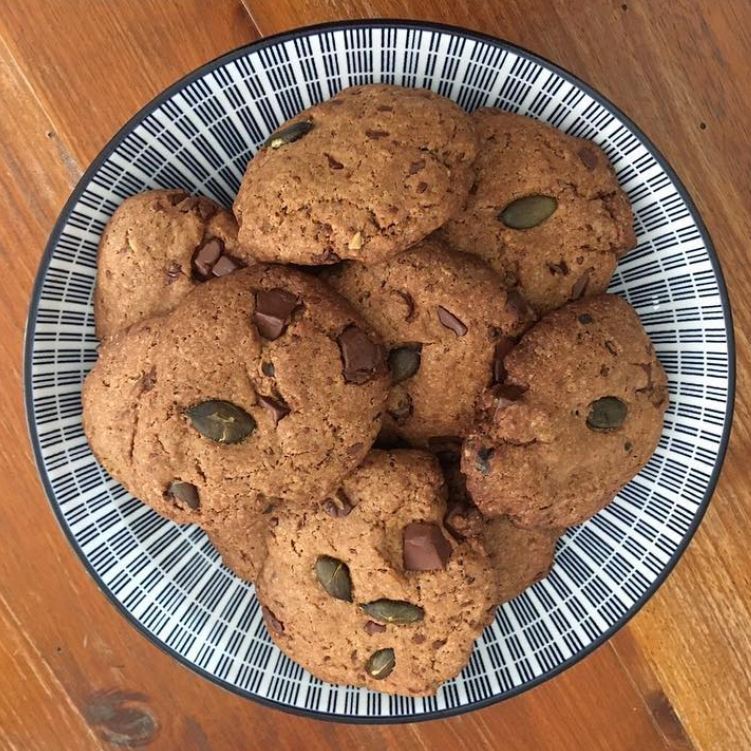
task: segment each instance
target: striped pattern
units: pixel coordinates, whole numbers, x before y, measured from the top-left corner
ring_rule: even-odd
[[[188,664],[238,692],[288,708],[343,718],[407,720],[461,711],[517,692],[573,662],[629,617],[675,561],[706,505],[722,455],[729,422],[732,374],[727,305],[711,251],[680,189],[641,137],[606,104],[564,73],[510,46],[452,30],[406,25],[352,25],[288,35],[242,50],[208,66],[150,106],[108,148],[83,179],[59,224],[40,274],[27,343],[27,388],[32,437],[50,498],[76,548],[106,590],[151,637]],[[468,668],[431,699],[398,698],[321,683],[286,658],[269,642],[252,589],[223,568],[216,553],[200,529],[170,524],[129,496],[92,458],[81,428],[80,384],[96,357],[92,300],[98,239],[108,219],[125,196],[153,187],[181,187],[230,205],[249,158],[279,122],[348,85],[373,81],[433,88],[469,109],[489,105],[540,118],[572,134],[593,139],[606,150],[635,206],[638,247],[620,263],[612,288],[637,307],[669,375],[671,403],[658,451],[644,470],[605,511],[561,539],[552,575],[503,608],[477,644]]]

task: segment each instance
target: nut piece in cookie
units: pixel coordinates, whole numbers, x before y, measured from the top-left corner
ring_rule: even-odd
[[[466,436],[473,428],[476,404],[482,393],[502,376],[503,359],[533,316],[518,294],[504,292],[501,280],[485,263],[471,255],[454,252],[432,237],[382,264],[368,265],[346,262],[323,277],[344,296],[382,337],[389,349],[388,360],[393,382],[384,420],[384,429],[387,434],[405,439],[415,446],[427,446],[430,439],[440,436]]]
[[[519,525],[561,528],[579,523],[600,510],[646,464],[659,442],[668,401],[667,378],[634,309],[624,300],[611,294],[573,302],[550,314],[529,330],[505,359],[505,380],[485,394],[481,423],[463,446],[462,467],[472,499],[487,516],[508,515]]]
[[[314,509],[285,505],[268,537],[268,554],[256,584],[270,636],[285,653],[322,680],[367,687],[388,693],[418,696],[434,694],[440,684],[457,674],[468,661],[474,642],[492,616],[497,597],[495,580],[488,556],[479,540],[460,541],[453,538],[442,522],[446,509],[445,488],[437,461],[427,453],[409,450],[392,452],[372,451],[361,465],[344,480],[337,498]]]
[[[464,204],[472,179],[471,165],[476,155],[476,138],[469,117],[454,103],[430,91],[383,85],[348,87],[330,100],[311,107],[277,129],[250,162],[234,206],[239,225],[239,244],[252,256],[264,261],[310,265],[331,264],[347,258],[370,264],[383,261],[418,242],[441,225]]]
[[[170,311],[191,290],[200,283],[230,273],[241,266],[250,265],[254,260],[237,249],[237,226],[232,214],[208,198],[191,196],[181,190],[152,190],[126,199],[114,213],[101,238],[98,257],[98,270],[95,294],[95,311],[97,335],[105,339],[143,319]]]
[[[600,294],[606,290],[618,259],[635,245],[632,213],[627,196],[620,187],[604,152],[592,142],[572,137],[529,117],[486,108],[478,110],[472,115],[479,141],[478,157],[474,165],[476,176],[465,208],[453,217],[438,233],[457,249],[478,255],[490,263],[509,285],[515,285],[541,315],[581,296]]]
[[[132,493],[172,520],[202,524],[232,556],[236,541],[226,530],[236,515],[247,528],[264,527],[262,521],[242,514],[263,514],[276,500],[311,506],[332,493],[366,455],[379,430],[389,382],[384,348],[353,309],[321,280],[290,269],[257,264],[197,288],[168,315],[142,323],[102,344],[98,362],[86,379],[83,397],[85,430],[93,450],[107,470]],[[358,359],[357,379],[351,380],[339,340],[344,332],[355,330],[369,345],[370,360]],[[249,543],[249,558],[261,543]],[[250,577],[259,561],[248,562]]]

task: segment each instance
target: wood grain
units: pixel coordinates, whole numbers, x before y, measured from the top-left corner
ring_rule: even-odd
[[[502,3],[376,1],[252,0],[181,1],[0,0],[0,255],[9,271],[0,277],[0,398],[5,406],[0,420],[0,530],[4,544],[0,563],[0,749],[110,748],[139,746],[158,749],[398,749],[406,748],[609,749],[742,749],[751,746],[751,642],[751,557],[745,539],[751,523],[745,468],[751,445],[748,383],[751,277],[747,260],[751,198],[750,105],[743,86],[751,40],[751,6],[746,2],[559,2],[506,0]],[[514,700],[453,720],[400,727],[349,727],[288,716],[242,700],[191,674],[140,636],[99,593],[58,529],[36,478],[27,445],[21,399],[21,339],[33,275],[52,223],[81,171],[122,123],[159,91],[201,63],[256,36],[336,17],[415,17],[463,25],[510,39],[553,59],[589,81],[633,117],[671,161],[696,199],[717,245],[733,298],[739,354],[739,384],[734,435],[722,479],[708,516],[683,561],[646,609],[607,645],[553,681]]]

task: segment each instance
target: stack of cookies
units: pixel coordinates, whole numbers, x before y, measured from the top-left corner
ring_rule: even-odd
[[[618,259],[634,245],[631,210],[602,149],[527,118],[487,108],[468,115],[452,102],[428,91],[378,85],[350,88],[283,124],[251,160],[232,211],[178,190],[156,190],[127,199],[114,214],[101,240],[95,308],[101,354],[84,387],[84,426],[93,450],[106,469],[132,493],[170,520],[203,526],[229,567],[255,585],[270,635],[284,652],[321,679],[405,695],[428,695],[461,670],[494,609],[548,573],[561,531],[597,513],[648,460],[659,440],[667,399],[667,380],[636,314],[624,300],[605,293]]]

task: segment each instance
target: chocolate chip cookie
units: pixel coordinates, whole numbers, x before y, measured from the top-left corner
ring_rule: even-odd
[[[506,514],[521,525],[563,528],[583,521],[601,509],[646,463],[658,444],[668,400],[667,378],[634,309],[625,300],[609,294],[573,302],[545,317],[528,332],[504,360],[505,380],[485,395],[478,430],[464,442],[462,466],[472,498],[483,513],[490,516]]]
[[[389,381],[383,347],[349,305],[320,280],[287,268],[257,265],[195,288],[172,313],[105,343],[84,388],[84,423],[90,444],[103,465],[135,495],[169,518],[209,525],[242,505],[261,514],[280,499],[307,505],[331,493],[367,453],[379,429]]]
[[[208,198],[191,196],[181,190],[152,190],[126,199],[112,216],[101,238],[98,259],[98,272],[95,293],[95,314],[97,334],[101,340],[143,319],[169,311],[195,286],[209,279],[227,274],[239,267],[252,263],[252,259],[236,249],[237,226],[232,214]]]
[[[539,313],[548,312],[571,300],[605,292],[619,258],[635,245],[631,207],[603,151],[592,142],[570,136],[531,118],[494,109],[480,109],[472,115],[479,142],[478,156],[475,165],[476,178],[464,210],[455,215],[439,232],[457,249],[481,255],[505,280],[507,285],[516,285]]]
[[[415,244],[446,221],[463,204],[472,181],[471,164],[476,154],[476,139],[468,116],[454,103],[427,90],[380,85],[348,87],[333,98],[310,108],[281,126],[251,160],[234,206],[239,225],[239,244],[259,260],[310,265],[328,264],[351,258],[364,263],[380,262]]]
[[[402,437],[416,446],[426,446],[432,437],[465,436],[473,427],[477,398],[502,375],[497,362],[513,344],[514,339],[531,320],[531,312],[518,295],[504,291],[497,275],[483,262],[471,255],[453,252],[431,237],[411,249],[381,264],[367,266],[352,262],[343,263],[324,276],[330,285],[346,297],[387,343],[393,383],[384,420],[384,432]]]
[[[346,478],[338,492],[316,509],[287,506],[280,512],[278,525],[272,528],[268,540],[268,554],[256,586],[271,637],[285,653],[323,680],[367,687],[384,692],[416,696],[433,694],[441,683],[456,675],[467,662],[474,641],[491,618],[496,598],[494,579],[486,553],[477,540],[458,542],[441,523],[445,512],[445,486],[435,458],[418,451],[372,452],[358,469]]]

